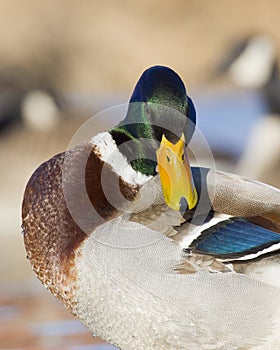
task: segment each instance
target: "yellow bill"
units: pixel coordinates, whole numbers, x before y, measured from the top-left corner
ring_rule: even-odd
[[[162,136],[161,144],[156,153],[157,155],[158,168],[165,201],[168,205],[170,207],[175,210],[182,210],[182,203],[187,203],[187,208],[191,209],[195,207],[198,199],[197,192],[194,185],[190,166],[187,158],[185,155],[185,138],[183,132],[180,140],[175,144],[173,144],[166,139],[165,135]]]

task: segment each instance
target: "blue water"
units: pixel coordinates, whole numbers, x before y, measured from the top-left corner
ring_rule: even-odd
[[[85,345],[69,347],[69,350],[117,350],[117,348],[111,345],[105,344],[101,344],[97,345]]]
[[[44,322],[36,323],[29,325],[29,328],[31,332],[35,334],[43,337],[62,336],[66,336],[71,335],[77,333],[89,333],[89,330],[85,328],[82,324],[82,323],[77,320],[73,319],[74,320],[64,320]]]
[[[253,126],[259,119],[265,116],[267,108],[264,100],[261,94],[256,91],[231,90],[221,91],[205,91],[201,90],[196,92],[193,97],[197,111],[197,126],[206,138],[213,152],[219,152],[234,158],[238,158],[242,154]]]

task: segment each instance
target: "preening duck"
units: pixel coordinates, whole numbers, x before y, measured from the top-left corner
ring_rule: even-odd
[[[77,317],[94,333],[123,350],[196,349],[280,349],[280,264],[279,253],[280,191],[272,187],[231,174],[204,168],[190,167],[186,151],[195,130],[196,115],[194,106],[180,77],[168,67],[156,66],[148,69],[141,76],[132,95],[125,119],[111,130],[94,136],[91,140],[55,156],[41,165],[33,174],[26,187],[22,210],[22,224],[27,255],[38,278]]]

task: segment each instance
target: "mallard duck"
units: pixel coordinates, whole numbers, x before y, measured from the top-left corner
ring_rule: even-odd
[[[54,86],[49,75],[45,76],[46,67],[41,69],[33,63],[33,68],[30,72],[27,67],[14,66],[8,67],[3,71],[0,70],[0,92],[1,96],[0,105],[0,133],[3,134],[7,131],[19,126],[39,132],[51,132],[57,125],[61,118],[61,112],[65,110],[66,104],[66,99],[57,90]]]
[[[94,333],[123,350],[140,349],[150,350],[169,349],[280,349],[280,264],[279,253],[280,191],[270,186],[234,175],[205,168],[190,167],[186,151],[195,130],[196,115],[194,105],[180,77],[168,67],[156,66],[148,69],[141,76],[133,92],[125,119],[113,129],[94,136],[91,140],[55,156],[38,167],[28,182],[23,199],[22,220],[25,247],[34,272],[51,293],[58,297],[71,312]]]
[[[230,84],[239,89],[242,88],[242,95],[238,97],[238,101],[234,101],[232,110],[237,105],[246,101],[254,100],[254,108],[250,108],[250,113],[245,113],[241,115],[246,118],[251,113],[255,114],[254,122],[247,131],[249,136],[240,157],[235,171],[239,174],[265,182],[280,188],[279,176],[280,172],[279,131],[280,133],[280,93],[279,55],[277,45],[273,37],[263,34],[255,34],[243,38],[232,45],[228,52],[216,69],[216,77],[221,75],[227,77]],[[255,161],[256,157],[260,158],[258,162]],[[237,109],[234,113],[240,113]]]
[[[259,98],[263,99],[266,109],[265,113],[252,128],[245,150],[240,159],[236,170],[239,174],[270,183],[275,186],[279,187],[280,155],[279,151],[280,113],[279,93],[280,85],[280,78],[278,60],[278,52],[276,43],[271,36],[263,35],[253,35],[243,40],[235,54],[231,54],[232,59],[224,62],[224,69],[228,74],[234,84],[239,87],[243,87],[257,90],[260,94]],[[259,163],[253,161],[257,155],[261,155]]]
[[[280,110],[277,87],[279,89],[280,80],[279,75],[277,45],[274,39],[270,36],[263,34],[255,34],[243,38],[232,45],[226,54],[218,64],[214,75],[226,75],[233,84],[238,87],[260,90],[266,99],[268,110],[272,113]]]

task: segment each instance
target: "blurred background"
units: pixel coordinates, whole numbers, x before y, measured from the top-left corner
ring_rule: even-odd
[[[25,185],[35,168],[42,162],[57,153],[66,149],[76,130],[90,117],[106,108],[127,102],[135,84],[144,69],[156,64],[167,65],[177,71],[184,81],[197,109],[198,126],[209,144],[214,155],[217,168],[234,172],[280,186],[280,139],[278,55],[280,40],[279,22],[280,2],[275,0],[237,0],[230,2],[219,0],[205,1],[201,0],[149,1],[133,2],[126,0],[84,1],[64,0],[48,1],[24,0],[1,0],[0,5],[0,231],[1,252],[0,257],[0,349],[34,350],[57,349],[63,350],[112,349],[98,338],[91,335],[42,287],[33,274],[26,258],[21,235],[21,203]],[[112,122],[100,119],[94,125],[92,136]],[[201,153],[207,165],[207,154]]]

